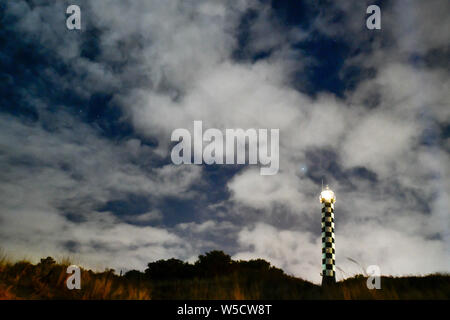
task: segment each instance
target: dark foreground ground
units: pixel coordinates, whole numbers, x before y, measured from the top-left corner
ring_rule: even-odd
[[[381,277],[381,290],[369,290],[366,285],[367,277],[360,275],[344,280],[325,290],[318,286],[307,281],[287,275],[280,269],[273,267],[266,261],[261,259],[248,261],[234,261],[227,255],[220,251],[213,251],[200,256],[194,265],[176,259],[162,260],[150,263],[144,273],[134,270],[121,275],[116,274],[113,269],[102,272],[95,272],[81,268],[81,289],[68,290],[65,282],[69,275],[66,271],[70,261],[56,262],[49,257],[34,265],[27,261],[11,262],[4,258],[0,260],[0,299],[450,299],[450,275],[437,274],[424,276],[395,277]]]

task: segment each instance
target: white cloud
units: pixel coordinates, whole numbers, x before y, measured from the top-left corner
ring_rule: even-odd
[[[186,198],[195,196],[194,192],[190,190],[191,184],[199,178],[200,171],[198,167],[177,167],[169,165],[154,169],[149,173],[142,170],[139,166],[131,164],[127,148],[129,142],[117,145],[103,138],[98,137],[92,129],[78,122],[78,127],[59,128],[58,134],[47,132],[38,125],[22,125],[10,118],[1,117],[0,121],[4,130],[0,138],[0,144],[4,152],[0,157],[1,166],[9,169],[1,173],[2,181],[0,186],[2,207],[0,211],[2,246],[17,257],[27,256],[34,259],[46,255],[63,254],[72,255],[71,251],[63,247],[63,243],[75,242],[77,253],[84,262],[91,266],[98,264],[114,267],[138,267],[142,269],[148,260],[189,254],[190,246],[177,236],[162,228],[136,226],[126,223],[134,218],[126,217],[126,221],[115,218],[108,212],[97,212],[98,207],[122,194],[130,192],[144,195],[149,199],[157,200],[167,196]],[[66,213],[73,213],[82,218],[81,222],[75,223],[65,218]],[[135,217],[136,220],[159,218],[152,212]],[[134,144],[134,153],[145,155],[145,147],[141,150],[137,150]],[[90,144],[82,143],[86,139]],[[98,250],[104,250],[99,256]]]
[[[262,223],[258,223],[252,228],[244,227],[237,237],[242,250],[233,256],[233,259],[256,259],[261,258],[270,261],[272,265],[281,268],[286,272],[315,282],[320,282],[321,254],[321,245],[319,239],[314,239],[313,233],[288,230],[279,230],[272,226]]]

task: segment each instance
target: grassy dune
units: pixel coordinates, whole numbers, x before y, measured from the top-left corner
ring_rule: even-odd
[[[264,260],[234,261],[227,255],[220,251],[213,251],[201,256],[195,264],[189,264],[176,259],[162,260],[149,264],[145,272],[133,270],[121,276],[110,270],[95,272],[81,268],[81,290],[69,290],[66,285],[68,261],[55,262],[50,256],[36,265],[26,261],[11,262],[4,258],[0,260],[0,299],[170,299],[450,299],[450,276],[437,274],[420,277],[381,277],[382,290],[369,290],[366,286],[367,277],[360,275],[346,279],[325,290],[318,286],[307,281],[287,275],[280,269],[274,267]]]

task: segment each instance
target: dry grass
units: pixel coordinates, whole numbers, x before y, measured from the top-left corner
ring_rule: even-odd
[[[66,272],[67,268],[70,264],[70,260],[66,258],[57,263],[53,263],[49,260],[34,265],[25,260],[12,263],[5,255],[0,253],[0,299],[131,299],[135,300],[150,299],[225,299],[235,300],[248,299],[254,300],[261,299],[450,299],[450,276],[440,274],[430,275],[423,277],[405,277],[399,278],[383,277],[381,281],[382,290],[368,290],[366,284],[367,277],[360,275],[339,282],[335,285],[324,289],[307,281],[289,276],[283,273],[275,274],[256,274],[249,272],[239,272],[211,277],[181,279],[151,280],[143,274],[141,278],[128,278],[124,276],[119,276],[110,270],[103,272],[94,272],[89,270],[81,269],[81,290],[69,290],[66,286],[66,281],[69,276]]]
[[[84,299],[88,300],[119,299],[131,299],[138,300],[151,298],[150,288],[146,287],[140,287],[114,274],[110,271],[98,273],[81,269],[82,286],[80,290],[69,290],[66,285],[66,280],[70,275],[66,273],[67,268],[70,264],[70,260],[66,258],[58,263],[49,264],[41,263],[34,265],[27,261],[20,261],[13,264],[7,259],[0,258],[0,299]]]

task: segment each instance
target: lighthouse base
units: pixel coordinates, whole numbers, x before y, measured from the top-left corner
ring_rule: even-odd
[[[323,276],[322,279],[322,287],[333,285],[336,283],[336,280],[334,276]]]

